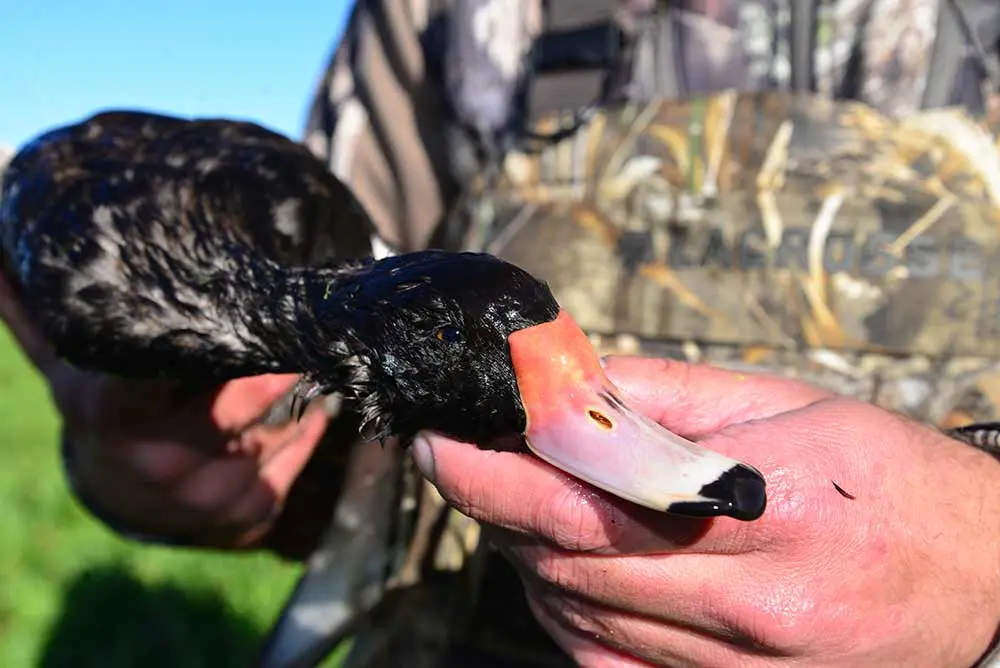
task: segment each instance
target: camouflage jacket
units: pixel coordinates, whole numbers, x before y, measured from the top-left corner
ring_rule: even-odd
[[[553,2],[547,17],[536,0],[469,0],[454,7],[446,1],[359,2],[315,96],[304,139],[357,194],[390,245],[404,251],[440,244],[490,250],[545,278],[601,350],[681,357],[800,376],[943,427],[997,418],[1000,399],[1000,144],[995,75],[1000,16],[995,4],[960,0],[680,1],[664,9],[651,0],[621,0],[612,8],[616,27],[630,36],[628,75],[618,89],[621,100],[590,113],[580,128],[555,142],[514,141],[485,161],[455,134],[494,135],[517,113],[533,52],[558,12],[585,23],[590,3]],[[446,509],[429,485],[413,494],[423,502],[411,541],[402,541],[391,577],[368,576],[372,586],[403,591],[401,604],[373,612],[345,666],[572,665],[533,623],[509,566],[479,542],[476,524]],[[550,106],[531,111],[521,129],[545,134],[574,121]],[[433,544],[419,538],[440,514],[448,514],[451,531]],[[431,562],[441,578],[416,577],[413,563]],[[554,88],[573,74],[534,72]],[[791,18],[806,5],[812,13],[804,33]],[[458,216],[460,236],[446,234]]]

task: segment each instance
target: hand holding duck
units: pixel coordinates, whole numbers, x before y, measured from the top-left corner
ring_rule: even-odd
[[[759,521],[745,524],[726,517],[702,520],[657,514],[609,496],[537,460],[517,453],[485,452],[429,433],[416,440],[414,453],[421,468],[455,507],[490,526],[491,539],[520,570],[536,618],[582,666],[852,666],[894,665],[968,668],[985,651],[1000,622],[1000,573],[996,543],[1000,530],[1000,463],[981,451],[872,406],[793,381],[657,360],[612,358],[604,370],[642,412],[704,446],[755,465],[768,479],[769,506]]]

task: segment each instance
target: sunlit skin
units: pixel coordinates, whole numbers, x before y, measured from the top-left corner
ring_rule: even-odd
[[[1000,623],[1000,464],[984,453],[888,412],[799,382],[660,360],[612,357],[604,371],[645,413],[673,431],[758,468],[768,480],[768,508],[756,523],[720,518],[705,521],[662,514],[613,498],[532,457],[510,452],[485,452],[429,434],[415,444],[416,460],[449,502],[487,526],[487,535],[520,571],[534,614],[565,650],[584,666],[821,666],[907,666],[968,668],[984,653]]]

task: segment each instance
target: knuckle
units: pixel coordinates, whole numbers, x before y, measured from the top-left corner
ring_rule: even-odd
[[[549,607],[563,624],[581,633],[599,641],[603,641],[620,635],[621,629],[617,628],[617,616],[611,616],[603,614],[592,606],[577,598],[563,596],[549,603]]]
[[[738,636],[752,645],[779,655],[796,654],[814,646],[825,634],[827,616],[821,602],[813,591],[802,585],[785,584],[761,593],[744,604],[730,607],[731,620],[730,625]]]
[[[588,591],[590,578],[586,570],[581,568],[578,561],[571,557],[549,550],[544,550],[534,560],[533,569],[537,577],[553,589],[565,592],[581,593]]]
[[[570,485],[560,489],[558,493],[535,506],[531,513],[531,526],[562,549],[571,552],[588,552],[607,548],[615,540],[622,522],[606,517],[596,506],[595,495],[574,485]]]
[[[768,543],[785,547],[789,544],[811,538],[812,528],[816,526],[815,518],[823,513],[814,494],[807,494],[792,480],[782,478],[771,481],[773,490],[767,511],[766,527]]]
[[[489,519],[483,516],[483,505],[480,499],[483,494],[482,486],[484,477],[460,469],[447,476],[439,475],[438,487],[442,494],[451,504],[459,512],[474,519],[485,521]]]

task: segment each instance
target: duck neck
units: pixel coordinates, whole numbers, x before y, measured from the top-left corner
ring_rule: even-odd
[[[339,366],[352,358],[352,306],[357,300],[365,279],[375,263],[371,260],[361,260],[324,268],[284,268],[272,265],[261,269],[267,276],[254,276],[247,279],[251,285],[263,286],[249,303],[243,299],[229,306],[243,324],[248,361],[258,372],[283,373],[302,373],[312,371],[319,367]]]

